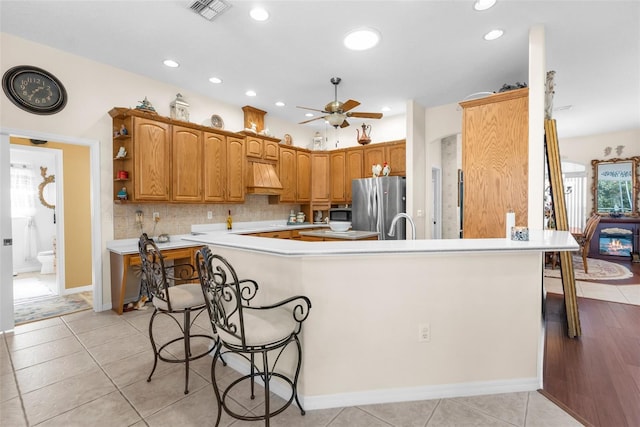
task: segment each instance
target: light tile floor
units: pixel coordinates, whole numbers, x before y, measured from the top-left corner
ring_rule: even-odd
[[[184,366],[160,362],[151,382],[147,383],[146,378],[153,362],[147,331],[150,309],[119,315],[111,311],[97,313],[87,311],[19,326],[12,332],[3,335],[0,340],[0,425],[5,426],[210,426],[215,422],[216,408],[210,377],[210,357],[204,357],[191,365],[189,395],[183,395]],[[398,426],[527,426],[580,426],[578,422],[537,392],[517,393],[314,410],[309,410],[303,418],[296,408],[290,408],[272,420],[273,426],[347,426],[351,427]],[[251,400],[242,396],[233,395],[236,410],[247,413],[261,410],[262,399]],[[264,423],[235,421],[223,413],[221,426],[262,426]],[[228,384],[237,374],[229,368],[220,367],[220,382]],[[206,319],[198,320],[196,328],[207,328]]]
[[[576,296],[614,302],[630,304],[636,305],[640,305],[640,284],[636,285],[613,285],[582,281],[576,281]],[[563,291],[561,279],[555,278],[544,277],[544,287],[547,292],[559,294],[563,294]]]

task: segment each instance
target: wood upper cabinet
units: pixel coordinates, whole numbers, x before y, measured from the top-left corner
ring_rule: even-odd
[[[330,153],[330,199],[332,203],[341,202],[345,202],[346,198],[346,194],[345,190],[346,186],[346,167],[345,160],[346,154],[344,150],[339,150]]]
[[[371,168],[373,164],[382,164],[386,161],[391,169],[391,176],[406,176],[406,143],[403,139],[399,141],[394,141],[382,144],[371,144],[364,147],[364,176],[368,177],[372,176]]]
[[[171,200],[179,202],[201,202],[203,198],[202,186],[203,176],[202,172],[203,168],[203,134],[201,131],[181,126],[173,125],[172,130],[171,153],[172,171]]]
[[[463,102],[460,104],[463,108],[462,147],[462,168],[464,180],[463,213],[463,238],[505,238],[505,215],[509,211],[515,212],[517,226],[528,226],[528,88],[491,95],[481,99]]]
[[[295,203],[297,199],[297,153],[294,149],[286,147],[280,147],[279,178],[283,187],[282,192],[279,196],[279,201],[285,203]]]
[[[352,180],[363,178],[364,166],[364,149],[361,147],[351,148],[345,150],[345,203],[351,203],[352,199]]]
[[[227,169],[226,165],[227,153],[227,140],[226,136],[208,132],[205,132],[203,139],[203,162],[204,174],[203,178],[204,196],[204,201],[209,202],[224,202],[225,200]]]
[[[311,173],[313,177],[311,195],[311,202],[314,204],[319,204],[329,206],[330,202],[330,158],[329,153],[311,153]]]
[[[312,176],[311,153],[307,151],[302,151],[298,150],[296,154],[297,166],[297,171],[296,175],[297,181],[297,194],[296,201],[300,203],[311,202]]]
[[[263,138],[256,136],[247,135],[246,140],[246,156],[250,159],[258,159],[276,161],[279,159],[279,147],[278,140],[274,140],[266,138]]]
[[[290,146],[279,146],[279,178],[283,187],[282,192],[279,196],[275,196],[269,200],[282,203],[305,203],[310,201],[311,182],[310,163],[310,152]]]
[[[244,201],[245,150],[244,139],[205,131],[203,152],[204,168],[204,202],[240,202]]]
[[[170,201],[169,189],[170,181],[170,125],[165,123],[134,116],[133,155],[134,164],[133,179],[134,185],[132,201]]]
[[[245,199],[245,184],[244,180],[245,174],[245,139],[243,138],[228,136],[227,139],[226,175],[226,186],[225,198],[227,202],[243,202]]]

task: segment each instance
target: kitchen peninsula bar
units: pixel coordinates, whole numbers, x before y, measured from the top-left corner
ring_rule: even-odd
[[[543,344],[542,296],[543,252],[576,251],[579,247],[569,232],[531,230],[530,241],[523,242],[499,239],[311,242],[256,237],[218,231],[183,237],[188,241],[208,245],[232,264],[241,279],[255,279],[260,287],[258,304],[296,295],[309,296],[313,306],[303,329],[303,360],[299,390],[306,409],[314,409],[386,402],[535,390],[541,387]],[[426,339],[418,333],[426,327],[429,332]]]

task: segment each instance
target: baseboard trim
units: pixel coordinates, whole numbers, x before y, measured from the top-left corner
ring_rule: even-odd
[[[299,393],[300,400],[306,411],[310,410],[398,402],[470,396],[535,391],[539,389],[540,380],[536,377],[496,381],[485,381],[427,386],[360,391],[356,392],[314,396],[306,396]],[[224,358],[228,366],[244,375],[249,374],[249,363],[244,358],[225,353]],[[289,386],[279,381],[271,381],[270,390],[277,395],[284,399],[288,399],[291,393]],[[262,384],[257,378],[256,383]]]
[[[374,390],[370,390],[359,392],[343,393],[331,395],[311,396],[301,396],[305,409],[322,409],[349,406],[422,400],[506,393],[533,391],[537,390],[539,381],[537,378],[522,378],[510,380],[473,382],[414,387]]]
[[[71,295],[77,293],[89,291],[93,291],[93,285],[87,285],[85,286],[77,287],[65,289],[64,290],[62,294],[65,295]]]

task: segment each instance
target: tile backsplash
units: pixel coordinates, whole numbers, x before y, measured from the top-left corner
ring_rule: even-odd
[[[225,223],[229,209],[234,222],[284,220],[288,218],[290,210],[298,211],[300,206],[289,204],[269,204],[267,195],[247,195],[244,204],[166,204],[162,203],[154,204],[140,203],[114,204],[114,239],[137,238],[143,231],[152,237],[163,233],[171,235],[182,234],[188,234],[191,230],[191,224]],[[143,214],[141,225],[136,222],[136,213],[139,209]],[[154,226],[153,213],[158,211],[160,219]],[[212,218],[208,220],[208,212],[212,212]]]

